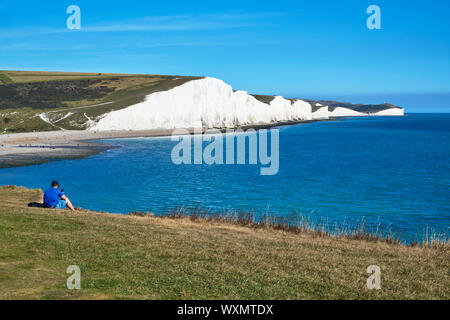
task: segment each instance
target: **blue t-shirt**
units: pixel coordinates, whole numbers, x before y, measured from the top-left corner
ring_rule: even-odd
[[[64,194],[58,189],[56,189],[52,187],[52,188],[47,189],[44,194],[44,205],[50,208],[53,207],[55,207],[58,203],[60,199]]]

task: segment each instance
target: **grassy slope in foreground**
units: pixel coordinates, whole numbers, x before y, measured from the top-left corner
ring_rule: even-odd
[[[305,298],[322,299],[426,299],[430,298],[449,299],[449,247],[433,248],[414,247],[341,238],[321,237],[306,233],[295,234],[269,229],[257,229],[225,223],[217,223],[179,219],[117,215],[80,211],[75,213],[27,207],[26,202],[36,201],[42,197],[41,190],[30,190],[20,187],[0,187],[0,299],[20,298],[31,299],[37,298],[54,299],[87,298],[92,299],[115,298],[176,299],[301,299]],[[82,290],[66,290],[66,267],[75,264],[79,265],[82,273]],[[382,269],[382,289],[369,291],[366,287],[366,268],[374,263]]]

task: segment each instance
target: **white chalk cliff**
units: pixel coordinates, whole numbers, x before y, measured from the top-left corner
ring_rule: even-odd
[[[268,124],[276,122],[321,119],[326,119],[330,117],[345,116],[368,115],[344,108],[337,107],[329,113],[327,105],[312,113],[312,106],[307,102],[299,99],[289,100],[277,95],[269,104],[261,102],[253,96],[244,91],[233,91],[232,87],[219,79],[211,78],[201,78],[203,79],[192,80],[170,90],[153,93],[148,95],[143,102],[104,115],[94,124],[90,126],[89,130],[137,130],[187,128],[203,127],[210,128],[224,128],[248,125]],[[398,115],[403,114],[403,109],[393,108],[376,113],[375,115]]]
[[[388,109],[373,113],[368,114],[371,116],[403,116],[404,114],[404,109],[396,108],[390,108],[392,109]]]

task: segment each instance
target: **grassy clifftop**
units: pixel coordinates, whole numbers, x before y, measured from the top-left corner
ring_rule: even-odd
[[[0,187],[0,299],[21,298],[36,298],[59,299],[82,298],[96,299],[111,298],[184,299],[411,299],[449,299],[449,247],[425,248],[324,236],[306,233],[293,233],[264,228],[255,229],[234,224],[178,219],[116,215],[83,211],[71,212],[26,207],[28,202],[41,200],[42,191],[15,187]],[[366,270],[369,265],[378,265],[381,269],[381,290],[368,290],[366,286],[367,275]],[[78,265],[81,270],[81,290],[68,290],[66,268],[70,265]]]
[[[105,113],[115,110],[121,109],[144,100],[145,96],[151,93],[170,89],[198,77],[190,77],[155,75],[145,75],[86,73],[40,72],[14,71],[0,71],[0,133],[59,130],[60,128],[76,130],[85,129],[92,120]]]
[[[324,106],[328,106],[329,111],[332,111],[339,107],[346,108],[359,112],[366,113],[368,112],[373,113],[393,108],[401,109],[402,108],[389,103],[375,104],[355,104],[348,102],[341,102],[330,100],[305,100],[311,103],[313,111],[316,111],[322,107],[315,104],[318,104]]]

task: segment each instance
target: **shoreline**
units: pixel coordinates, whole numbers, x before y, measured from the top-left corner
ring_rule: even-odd
[[[126,131],[99,131],[77,130],[54,131],[32,132],[4,134],[0,135],[0,169],[42,164],[55,161],[81,159],[102,153],[108,150],[120,147],[104,143],[92,142],[97,140],[149,137],[165,137],[170,136],[174,129],[148,129],[150,130]],[[252,125],[235,128],[244,130],[253,129],[258,130],[284,126],[304,124],[326,121],[334,121],[342,119],[331,118],[329,119],[322,119],[298,121],[285,121],[267,124]],[[190,133],[194,135],[194,128],[186,128]],[[223,132],[231,128],[215,128]]]

